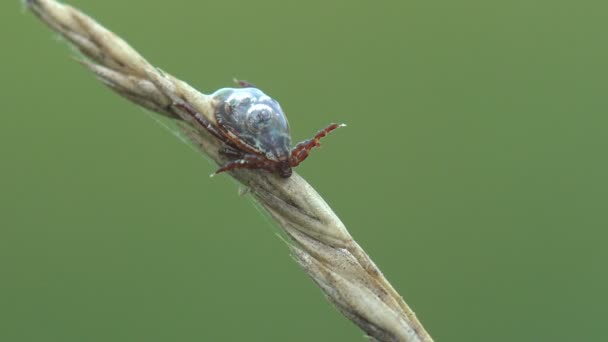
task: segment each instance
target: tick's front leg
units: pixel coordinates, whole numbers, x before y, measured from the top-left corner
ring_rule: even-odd
[[[271,172],[274,170],[274,163],[270,161],[262,156],[257,155],[253,154],[244,154],[241,159],[234,160],[226,163],[213,174],[211,176],[224,172],[236,169],[244,168],[251,169],[264,169]]]
[[[333,123],[328,126],[322,130],[317,133],[312,139],[301,142],[296,145],[292,150],[290,160],[290,166],[295,167],[307,158],[311,150],[315,147],[320,146],[320,139],[324,137],[329,133],[334,130],[338,128],[346,126],[345,124],[339,124]]]

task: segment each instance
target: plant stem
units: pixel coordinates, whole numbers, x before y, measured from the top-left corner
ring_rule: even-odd
[[[264,171],[236,170],[229,173],[249,189],[251,194],[279,225],[289,238],[288,244],[295,259],[310,276],[342,314],[359,326],[373,341],[433,341],[409,307],[365,252],[350,235],[344,225],[318,193],[301,177],[295,173],[287,180]],[[184,101],[214,123],[214,108],[216,104],[210,96],[201,93],[184,82],[154,67],[123,40],[78,10],[51,0],[29,0],[25,2],[29,9],[51,28],[62,35],[89,59],[79,61],[93,72],[100,81],[122,96],[141,106],[176,120],[183,133],[204,153],[221,165],[227,160],[218,153],[222,143],[193,121],[191,116],[172,104]]]

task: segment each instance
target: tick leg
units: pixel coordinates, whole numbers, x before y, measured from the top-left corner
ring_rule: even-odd
[[[322,130],[317,133],[312,139],[303,141],[299,143],[292,149],[290,159],[290,166],[295,167],[307,158],[311,150],[315,147],[320,146],[320,139],[324,137],[329,133],[334,130],[340,127],[344,127],[344,124],[340,124],[332,123]]]
[[[212,176],[216,174],[236,169],[244,168],[251,169],[265,169],[269,171],[274,171],[274,163],[268,160],[262,156],[251,154],[245,154],[242,158],[237,160],[231,161],[225,164],[215,172]]]
[[[220,149],[219,152],[224,155],[232,158],[233,159],[241,159],[244,155],[243,151],[239,150],[236,146],[228,145],[226,145]]]
[[[256,86],[249,82],[244,80],[240,80],[235,78],[234,81],[236,83],[241,87],[244,88],[257,88]]]
[[[211,123],[211,122],[198,112],[191,106],[188,103],[180,101],[181,102],[174,102],[172,105],[183,110],[189,114],[196,122],[214,136],[223,142],[227,144],[232,145],[229,139],[228,139],[220,132],[218,128]]]

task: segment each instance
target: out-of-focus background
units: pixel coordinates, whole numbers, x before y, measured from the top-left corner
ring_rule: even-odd
[[[280,101],[289,118],[294,140],[303,140],[331,121],[346,122],[349,127],[336,132],[297,170],[318,189],[412,307],[437,341],[597,341],[605,337],[608,238],[608,101],[607,2],[539,0],[503,1],[320,1],[69,1],[124,37],[153,63],[207,92],[230,85],[233,76],[249,80]],[[208,178],[215,166],[173,136],[144,111],[109,92],[71,58],[72,52],[30,13],[22,11],[17,1],[1,2],[2,23],[0,145],[0,341],[363,341],[362,332],[336,312],[290,257],[273,224],[245,197],[238,197],[236,184],[227,176]]]

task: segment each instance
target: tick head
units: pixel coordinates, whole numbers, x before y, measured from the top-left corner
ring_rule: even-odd
[[[287,159],[279,162],[277,166],[277,171],[279,175],[283,178],[289,178],[292,174],[292,169],[290,165],[288,160]]]

